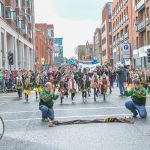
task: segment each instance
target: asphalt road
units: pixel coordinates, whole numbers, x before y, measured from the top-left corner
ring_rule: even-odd
[[[24,99],[19,100],[16,93],[11,93],[7,94],[0,94],[0,114],[3,118],[5,122],[5,134],[3,138],[0,142],[0,150],[150,150],[150,97],[147,98],[147,107],[148,115],[147,119],[136,119],[134,124],[118,123],[110,123],[75,125],[69,125],[53,127],[53,128],[48,127],[48,123],[44,122],[45,123],[41,122],[41,114],[38,108],[38,102],[35,101],[35,96],[33,92],[29,99],[29,103],[26,103]],[[124,103],[131,98],[120,98],[118,89],[115,88],[112,94],[106,96],[106,102],[104,102],[102,97],[98,98],[97,102],[94,102],[92,94],[88,99],[87,103],[82,103],[81,94],[77,94],[75,98],[75,104],[72,104],[70,98],[64,100],[64,104],[60,105],[60,100],[55,101],[55,115],[57,120],[63,120],[86,119],[93,119],[111,117],[111,116],[118,117],[122,117],[132,115],[129,111],[124,108]]]

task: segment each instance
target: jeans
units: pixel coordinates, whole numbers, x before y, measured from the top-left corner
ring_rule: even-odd
[[[42,118],[48,118],[52,120],[54,120],[54,112],[53,108],[48,108],[48,107],[44,105],[40,105],[42,106],[39,106],[40,111],[41,109],[42,114]]]
[[[0,84],[0,90],[3,90],[3,81],[1,79]]]
[[[17,89],[18,93],[18,97],[22,97],[22,89]]]
[[[123,96],[125,95],[124,82],[118,81],[119,85],[120,95]]]
[[[130,110],[133,114],[135,116],[137,116],[139,112],[139,116],[142,118],[146,118],[147,114],[147,112],[145,106],[143,105],[140,106],[135,104],[133,101],[129,101],[125,103],[126,108]],[[138,111],[138,112],[137,113],[137,111]]]

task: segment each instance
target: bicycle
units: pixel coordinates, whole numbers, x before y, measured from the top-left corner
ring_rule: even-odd
[[[0,140],[1,140],[4,134],[5,128],[4,122],[2,117],[0,115]]]

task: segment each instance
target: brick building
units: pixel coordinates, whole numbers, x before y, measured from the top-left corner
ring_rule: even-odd
[[[112,26],[113,50],[114,62],[115,64],[123,61],[123,55],[122,51],[124,44],[129,44],[129,48],[133,49],[133,35],[135,31],[134,30],[133,17],[134,19],[134,13],[132,10],[132,1],[130,0],[114,0],[112,4]],[[129,58],[124,60],[126,64],[131,64],[132,59],[132,52],[129,57]]]
[[[102,60],[101,55],[102,51],[101,44],[101,32],[100,28],[96,28],[95,33],[94,31],[93,44],[93,52],[94,50],[93,54],[94,52],[94,57],[98,59],[97,60],[102,64]]]
[[[40,70],[42,68],[42,64],[43,66],[45,62],[45,52],[47,49],[46,37],[45,33],[40,30],[37,30],[36,28],[36,70]]]
[[[134,12],[136,15],[134,19],[134,21],[136,33],[133,37],[134,37],[135,45],[134,49],[133,50],[134,66],[137,68],[150,67],[150,65],[147,61],[147,49],[150,49],[150,0],[135,0],[133,4]]]
[[[51,24],[41,23],[43,24],[39,23],[35,25],[35,27],[36,29],[41,31],[42,32],[46,35],[46,49],[44,53],[44,63],[50,65],[52,65],[53,61],[53,55],[54,39],[54,26]]]
[[[0,68],[9,69],[8,60],[8,53],[12,51],[14,58],[14,65],[11,67],[18,69],[20,68],[25,69],[34,69],[35,58],[34,43],[34,0],[30,1],[31,0],[15,0],[17,1],[11,0],[0,0],[0,51]]]
[[[112,22],[111,17],[112,19],[112,4],[113,3],[110,2],[106,3],[102,11],[102,19],[101,32],[101,36],[102,52],[102,64],[107,63],[113,64],[112,49]]]

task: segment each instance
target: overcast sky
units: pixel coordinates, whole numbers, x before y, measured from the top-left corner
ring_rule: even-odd
[[[108,0],[35,0],[35,17],[36,23],[45,23],[54,24],[54,31],[55,37],[62,37],[64,38],[63,42],[64,48],[64,56],[69,57],[67,58],[74,56],[74,50],[77,45],[84,44],[85,44],[88,39],[89,42],[93,42],[93,35],[96,27],[100,27],[101,21],[101,15],[102,9],[107,1]]]

